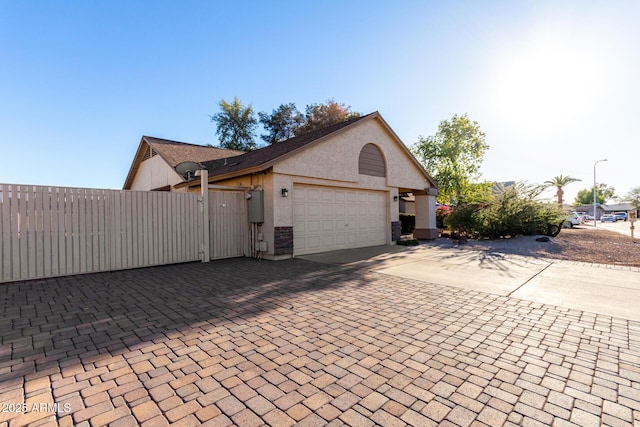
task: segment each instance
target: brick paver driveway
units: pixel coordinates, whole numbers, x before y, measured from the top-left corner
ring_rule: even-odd
[[[482,425],[631,425],[640,423],[640,323],[477,292],[429,284],[346,267],[330,266],[299,260],[277,262],[237,259],[66,278],[0,286],[1,335],[0,364],[0,425],[156,425],[294,425]]]

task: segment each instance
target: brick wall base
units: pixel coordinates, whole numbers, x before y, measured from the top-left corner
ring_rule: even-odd
[[[391,224],[392,241],[396,241],[400,240],[402,231],[401,230],[401,223],[398,221],[392,221]]]
[[[274,227],[274,255],[282,255],[293,254],[293,227]]]

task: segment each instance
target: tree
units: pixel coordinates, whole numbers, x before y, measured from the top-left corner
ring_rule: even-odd
[[[245,107],[236,96],[231,104],[222,98],[218,104],[221,111],[211,117],[211,121],[216,123],[216,133],[219,137],[220,145],[221,148],[249,151],[256,149],[256,144],[254,140],[255,130],[258,123],[251,104]]]
[[[319,129],[354,118],[362,116],[360,113],[351,111],[351,107],[337,102],[333,99],[329,99],[325,104],[313,104],[307,105],[304,120],[304,124],[297,129],[296,135],[301,135]]]
[[[550,187],[557,187],[557,192],[556,194],[557,198],[557,202],[559,206],[563,206],[563,196],[564,194],[563,187],[573,182],[582,181],[579,179],[568,176],[559,175],[550,180],[545,181],[544,184]]]
[[[629,203],[636,209],[640,209],[640,187],[634,187],[625,195],[624,200]]]
[[[603,204],[607,201],[615,197],[615,189],[603,183],[598,183],[596,189],[596,203]],[[593,204],[593,194],[594,190],[593,186],[589,189],[583,189],[579,191],[576,197],[574,204],[577,205],[589,204]]]
[[[295,132],[301,127],[304,122],[304,117],[298,110],[293,102],[288,104],[282,104],[270,114],[263,112],[258,113],[260,123],[268,133],[260,135],[262,139],[269,144],[280,142],[295,136]]]
[[[417,143],[412,146],[411,150],[422,163],[429,174],[434,178],[440,189],[437,200],[442,203],[450,203],[457,204],[473,194],[473,181],[479,178],[479,171],[485,151],[490,147],[485,143],[485,135],[481,130],[477,122],[470,120],[466,114],[462,116],[455,115],[449,120],[442,120],[435,135],[425,138],[420,136]]]

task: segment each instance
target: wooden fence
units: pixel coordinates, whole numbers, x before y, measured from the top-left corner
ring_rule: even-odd
[[[144,192],[5,184],[0,184],[0,282],[12,281],[132,268],[200,260],[202,256],[204,227],[209,225],[202,220],[201,195],[190,193]]]

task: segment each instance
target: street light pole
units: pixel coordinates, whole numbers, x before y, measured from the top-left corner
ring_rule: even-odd
[[[596,161],[594,164],[594,174],[593,195],[593,208],[594,224],[594,228],[598,227],[597,226],[596,219],[596,165],[600,162],[607,161],[607,159],[603,159]]]

